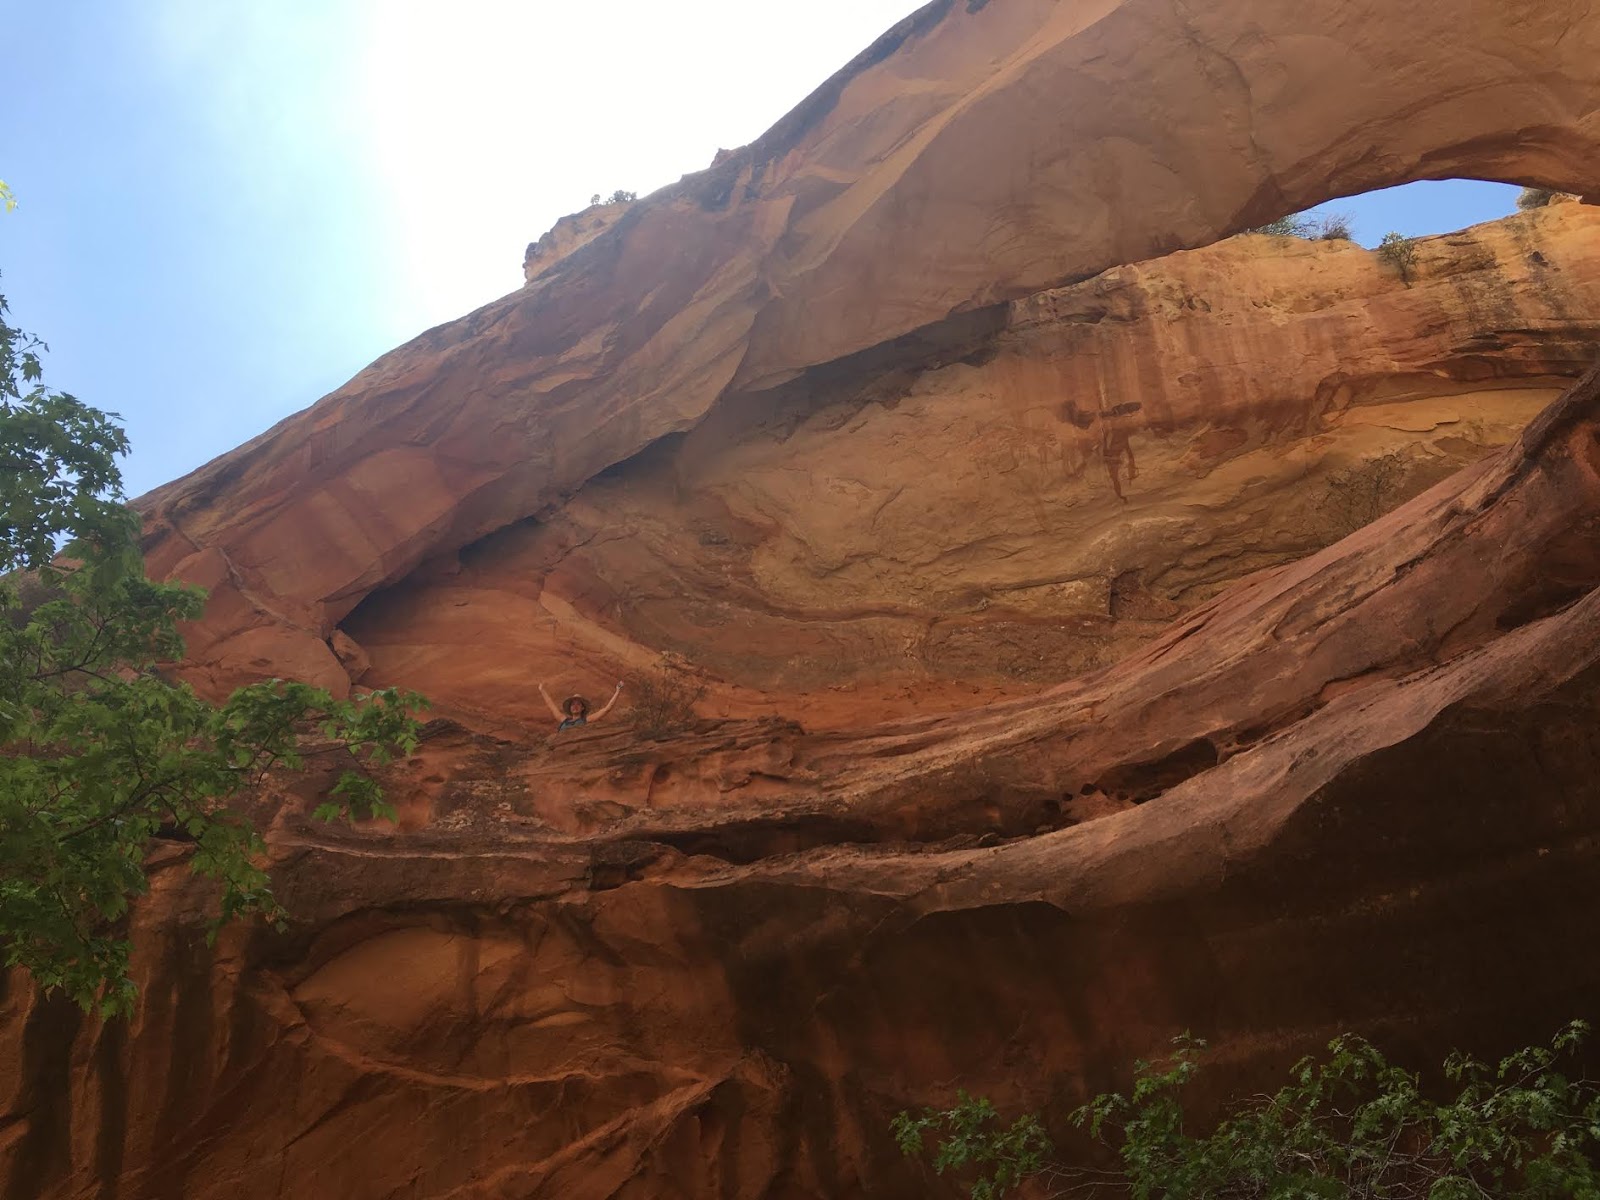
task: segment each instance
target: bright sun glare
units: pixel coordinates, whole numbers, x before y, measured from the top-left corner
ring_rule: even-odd
[[[322,141],[321,179],[371,193],[368,211],[388,247],[389,300],[412,326],[456,317],[520,285],[521,248],[595,193],[626,189],[643,194],[708,165],[717,148],[748,143],[916,5],[916,0],[813,0],[801,21],[747,0],[703,0],[681,5],[625,0],[598,7],[542,0],[345,0],[252,6],[211,0],[164,0],[155,47],[194,94],[204,94],[220,134],[254,160],[270,159],[273,142],[283,159],[306,159]],[[255,185],[280,191],[282,203],[317,203],[305,180],[260,178]]]
[[[691,6],[627,0],[604,7],[511,0],[470,0],[445,7],[419,0],[366,0],[359,18],[361,53],[350,74],[371,169],[389,198],[402,275],[440,318],[462,313],[520,284],[521,247],[596,192],[649,191],[709,165],[715,150],[751,141],[861,48],[915,7],[913,0],[813,0],[803,21],[785,20],[776,9],[742,0],[704,0]]]
[[[108,0],[103,5],[22,5],[6,62],[16,80],[0,166],[23,206],[6,221],[6,281],[22,318],[50,336],[56,381],[125,414],[137,451],[128,473],[135,493],[195,467],[348,380],[362,365],[432,325],[462,316],[521,285],[522,248],[595,193],[648,192],[709,165],[715,152],[751,141],[918,4],[916,0],[811,0],[803,12],[737,0],[616,0],[604,6],[531,0]],[[1441,183],[1425,194],[1419,185],[1326,205],[1352,214],[1358,239],[1371,246],[1389,230],[1420,236],[1511,212],[1515,189]]]

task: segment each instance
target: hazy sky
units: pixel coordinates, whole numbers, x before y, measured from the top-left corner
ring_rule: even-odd
[[[330,391],[386,349],[520,286],[523,247],[597,191],[650,191],[709,164],[716,149],[749,142],[915,4],[912,0],[810,0],[800,9],[735,0],[612,0],[604,5],[503,0],[0,0],[0,174],[19,195],[19,211],[0,219],[0,283],[17,324],[51,343],[47,380],[125,418],[135,449],[124,470],[133,496],[195,467]],[[1356,213],[1358,238],[1371,244],[1385,231],[1440,232],[1511,211],[1514,188],[1438,184],[1333,205]]]

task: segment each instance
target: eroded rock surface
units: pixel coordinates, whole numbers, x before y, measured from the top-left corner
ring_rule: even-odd
[[[1342,191],[1462,171],[1592,191],[1600,30],[1582,4],[1006,3],[928,5],[766,137],[671,190],[553,235],[520,292],[401,348],[308,412],[147,500],[153,565],[214,588],[189,669],[210,688],[265,674],[425,688],[442,708],[416,755],[388,775],[401,826],[338,830],[307,818],[336,767],[256,796],[288,929],[234,926],[208,948],[209,895],[169,845],[133,918],[143,1012],[106,1027],[10,978],[0,992],[0,1186],[8,1200],[913,1196],[939,1193],[888,1142],[890,1115],[967,1090],[1059,1118],[1185,1027],[1216,1046],[1215,1100],[1348,1028],[1423,1061],[1460,1042],[1489,1054],[1543,1036],[1600,995],[1600,966],[1584,953],[1600,887],[1600,371],[1556,397],[1596,354],[1596,214],[1575,203],[1427,242],[1411,287],[1358,247],[1245,238],[1153,259]],[[529,698],[535,677],[589,689],[662,657],[709,689],[696,717],[649,737],[619,718],[552,740]]]
[[[983,313],[944,332],[808,375],[778,390],[730,397],[699,427],[603,474],[543,520],[520,523],[371,598],[342,624],[375,664],[365,680],[421,687],[449,712],[511,732],[548,724],[532,680],[592,691],[666,652],[695,667],[709,690],[703,712],[787,717],[812,728],[866,725],[898,712],[931,711],[1036,691],[1123,655],[1185,610],[1253,571],[1297,559],[1340,538],[1515,436],[1600,349],[1600,211],[1570,204],[1426,241],[1412,287],[1354,243],[1247,237],[1113,272]]]
[[[372,591],[516,521],[548,514],[587,481],[659,440],[695,428],[727,393],[762,389],[966,312],[1216,238],[1326,198],[1415,179],[1475,175],[1586,193],[1600,172],[1600,26],[1582,0],[1445,1],[1411,6],[1364,0],[1317,8],[1295,0],[1175,4],[1165,0],[1015,0],[991,5],[936,0],[900,24],[759,140],[713,168],[629,206],[612,225],[509,296],[401,346],[317,405],[206,468],[147,497],[153,565],[211,587],[219,598],[190,650],[220,688],[276,662],[338,688],[346,677],[326,643],[335,624]]]
[[[1600,985],[1582,942],[1600,896],[1600,371],[1594,372],[1505,449],[1334,546],[1225,592],[1127,660],[1022,703],[833,734],[712,723],[650,750],[658,769],[745,757],[718,805],[660,795],[635,807],[573,798],[585,777],[615,777],[641,746],[599,728],[541,751],[441,724],[395,785],[442,783],[455,819],[403,834],[310,826],[303,803],[264,796],[280,890],[295,918],[287,934],[238,929],[206,951],[203,890],[170,862],[139,915],[139,972],[149,1000],[136,1024],[101,1028],[11,987],[0,1059],[18,1067],[6,1145],[7,1195],[596,1197],[925,1194],[885,1136],[893,1111],[967,1087],[1056,1117],[1180,1027],[1201,1030],[1217,1046],[1219,1088],[1251,1079],[1334,1031],[1355,1027],[1419,1055],[1459,1040],[1494,1050],[1541,1032]]]

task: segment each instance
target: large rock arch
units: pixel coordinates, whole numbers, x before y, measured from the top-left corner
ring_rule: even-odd
[[[810,736],[780,722],[700,731],[646,753],[605,727],[552,753],[446,727],[392,781],[472,817],[534,798],[537,821],[434,824],[411,835],[323,828],[302,813],[326,776],[254,799],[291,929],[234,926],[205,947],[207,891],[169,847],[132,918],[145,1007],[136,1022],[103,1026],[0,976],[0,1174],[9,1197],[563,1197],[901,1195],[920,1189],[885,1133],[890,1113],[966,1086],[1056,1116],[1185,1025],[1207,1034],[1248,1082],[1343,1027],[1376,1034],[1421,1058],[1456,1042],[1493,1052],[1546,1032],[1600,989],[1600,962],[1580,952],[1600,898],[1600,540],[1600,372],[1592,372],[1511,444],[1346,540],[1208,601],[1118,666],[986,709]],[[1250,224],[1331,194],[1432,174],[1472,173],[1578,189],[1594,176],[1597,22],[1557,3],[1441,4],[1424,15],[1358,2],[1306,15],[1304,4],[1058,3],[967,0],[925,8],[756,145],[545,254],[528,288],[400,348],[305,414],[146,500],[155,564],[217,585],[198,651],[211,664],[342,679],[325,635],[362,596],[421,561],[548,505],[665,433],[693,425],[730,389],[757,387],[999,298]],[[967,179],[960,154],[1001,149],[1007,101],[1034,103],[1020,164],[1042,144],[1050,96],[1100,95],[1120,79],[1104,112],[1194,155],[1189,174],[1144,178],[1138,141],[1113,152],[1139,197],[1083,231],[1098,175],[1018,171],[1027,202],[1007,206],[994,172]],[[1527,350],[1536,371],[1564,376],[1593,336],[1582,315],[1564,339]],[[574,791],[649,772],[655,807],[575,801]],[[727,783],[723,808],[672,791],[697,770]],[[1319,110],[1330,88],[1358,81],[1366,90]],[[1586,276],[1578,251],[1539,259]],[[1106,131],[1054,147],[1121,145]],[[1572,209],[1546,218],[1584,239]],[[1582,310],[1583,286],[1550,295]]]
[[[1450,0],[1414,7],[1364,0],[1323,7],[1286,0],[1120,0],[934,1],[890,31],[758,141],[538,259],[527,287],[393,351],[323,401],[191,475],[145,497],[153,568],[210,586],[217,598],[190,646],[200,672],[221,687],[254,670],[292,673],[342,688],[346,674],[326,642],[336,622],[374,588],[509,523],[544,511],[598,472],[699,421],[727,391],[766,386],[970,309],[1233,232],[1328,198],[1412,180],[1467,175],[1584,192],[1600,168],[1600,23],[1583,0]]]

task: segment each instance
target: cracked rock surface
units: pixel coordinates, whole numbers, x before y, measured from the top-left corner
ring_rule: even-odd
[[[1379,1039],[1399,1060],[1434,1061],[1456,1044],[1493,1056],[1587,1013],[1600,981],[1588,944],[1600,895],[1600,216],[1572,202],[1422,242],[1410,282],[1355,244],[1226,235],[1323,199],[1418,177],[1476,174],[1582,192],[1600,168],[1600,26],[1581,3],[1002,2],[928,4],[757,142],[657,195],[568,222],[529,248],[526,288],[398,349],[311,409],[143,501],[151,566],[213,590],[183,671],[205,690],[278,674],[345,689],[402,684],[437,702],[418,752],[386,773],[399,824],[337,829],[308,819],[335,770],[278,779],[248,804],[265,829],[287,928],[235,925],[207,945],[212,896],[166,845],[133,917],[140,1015],[106,1026],[0,976],[0,1193],[10,1200],[249,1200],[939,1196],[888,1139],[893,1113],[969,1090],[1052,1123],[1186,1028],[1212,1042],[1212,1104],[1348,1029]],[[533,684],[598,696],[633,671],[666,672],[700,694],[693,712],[656,731],[634,725],[635,691],[603,722],[555,738]]]

